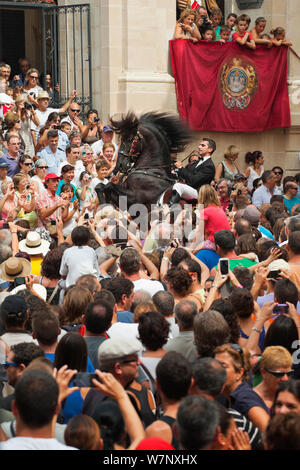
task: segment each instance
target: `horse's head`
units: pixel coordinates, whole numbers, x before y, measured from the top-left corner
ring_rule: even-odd
[[[128,113],[126,117],[119,121],[112,119],[110,120],[111,126],[116,133],[120,135],[121,139],[121,142],[118,154],[117,170],[123,173],[127,174],[138,158],[141,154],[143,150],[144,140],[142,135],[139,129],[139,121],[136,116],[132,113]]]

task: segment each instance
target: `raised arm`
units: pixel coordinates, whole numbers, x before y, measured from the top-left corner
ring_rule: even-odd
[[[75,98],[77,94],[77,91],[75,90],[73,90],[69,98],[65,104],[60,108],[59,107],[58,113],[61,114],[66,112],[71,104]]]
[[[103,372],[96,370],[95,373],[99,377],[99,381],[96,379],[92,379],[96,389],[114,399],[119,406],[125,423],[125,427],[130,439],[130,445],[126,450],[134,450],[140,441],[144,439],[146,436],[142,423],[124,388],[115,378],[112,374]]]

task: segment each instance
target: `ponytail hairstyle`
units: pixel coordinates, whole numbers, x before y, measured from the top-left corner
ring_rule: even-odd
[[[278,35],[283,34],[285,35],[285,29],[282,27],[276,27],[278,28],[273,28],[270,32],[274,37],[275,39]]]
[[[245,156],[245,161],[247,165],[254,165],[257,159],[261,157],[262,156],[262,152],[258,150],[257,150],[253,152],[247,152]]]

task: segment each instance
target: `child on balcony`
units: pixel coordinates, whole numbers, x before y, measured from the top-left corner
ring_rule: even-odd
[[[231,32],[230,28],[226,25],[222,25],[224,26],[221,26],[220,33],[221,38],[220,41],[221,43],[225,43],[229,41],[230,36]]]
[[[215,31],[213,27],[207,27],[207,28],[204,33],[203,40],[208,41],[215,41],[216,39],[216,35]]]
[[[221,39],[220,32],[221,27],[220,25],[222,17],[222,13],[220,9],[214,8],[213,10],[212,8],[211,15],[212,27],[213,27],[216,34],[216,39],[214,39],[218,41]]]
[[[251,31],[251,33],[254,39],[255,43],[256,44],[260,44],[265,45],[269,48],[272,47],[272,42],[268,39],[264,37],[263,39],[263,32],[266,26],[266,19],[263,17],[258,17],[255,21],[255,26]]]
[[[238,31],[234,33],[232,37],[234,42],[236,42],[241,45],[249,47],[251,49],[256,49],[256,45],[253,37],[251,33],[247,31],[249,27],[251,20],[249,16],[245,14],[243,14],[237,18],[237,27]]]
[[[278,27],[276,28],[271,30],[270,32],[274,37],[271,39],[274,45],[279,46],[283,45],[286,46],[292,46],[292,42],[285,39],[285,29],[282,27]]]
[[[234,13],[229,13],[226,19],[226,26],[228,26],[230,30],[230,35],[229,40],[231,43],[232,39],[232,36],[236,29],[236,27],[237,15]]]

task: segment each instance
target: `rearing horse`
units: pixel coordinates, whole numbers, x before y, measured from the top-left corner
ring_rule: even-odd
[[[106,203],[111,203],[119,207],[119,196],[127,196],[127,203],[128,207],[136,203],[145,204],[149,210],[151,204],[156,204],[161,195],[176,182],[176,177],[171,171],[171,153],[181,152],[190,141],[191,135],[179,117],[163,113],[145,113],[138,119],[132,111],[120,120],[110,119],[110,125],[116,134],[120,135],[121,141],[115,172],[122,173],[118,184],[111,182],[100,189],[95,188],[100,201],[103,202],[103,191]]]

